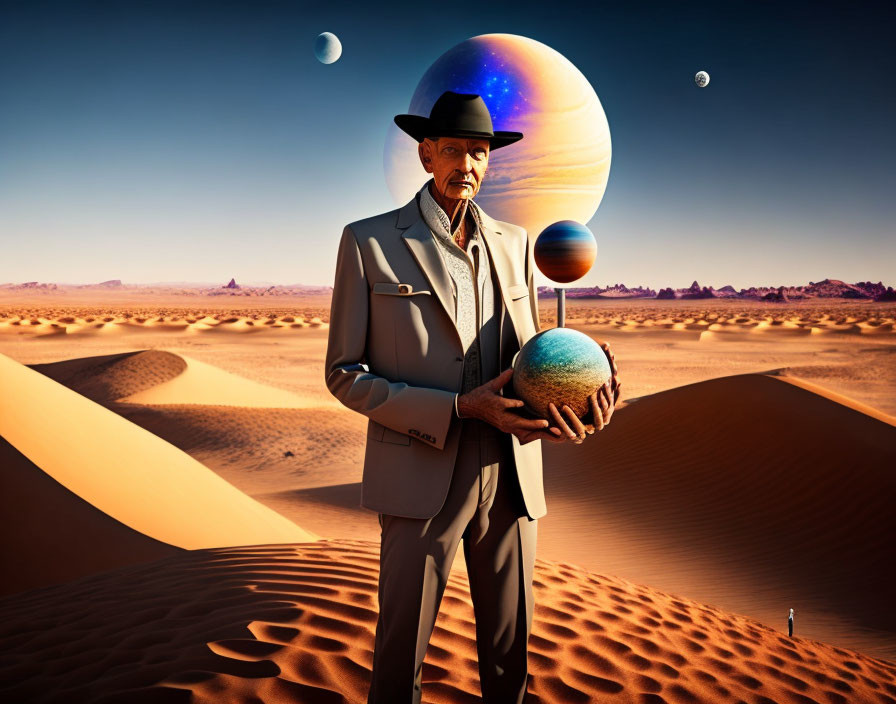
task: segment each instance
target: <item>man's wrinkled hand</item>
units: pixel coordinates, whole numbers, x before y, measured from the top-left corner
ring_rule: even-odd
[[[578,444],[584,441],[586,435],[591,435],[597,430],[601,430],[609,424],[617,402],[621,393],[621,383],[618,378],[618,367],[613,353],[608,343],[604,342],[599,344],[607,356],[611,369],[611,377],[607,382],[588,397],[590,415],[592,422],[585,423],[575,415],[574,411],[567,404],[562,406],[562,415],[554,403],[549,403],[549,412],[557,427],[566,439]]]
[[[566,441],[558,428],[550,428],[548,420],[527,418],[513,411],[525,405],[522,400],[505,397],[498,392],[511,380],[513,368],[508,368],[497,377],[465,394],[460,395],[457,401],[458,413],[461,418],[477,418],[492,425],[503,432],[516,435],[522,445],[536,439],[542,439],[558,442]]]

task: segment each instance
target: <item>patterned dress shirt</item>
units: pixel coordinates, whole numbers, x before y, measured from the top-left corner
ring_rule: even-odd
[[[451,233],[450,218],[430,194],[431,179],[418,191],[418,201],[422,216],[432,232],[449,274],[454,292],[456,325],[463,345],[464,355],[463,377],[461,395],[499,375],[498,347],[500,316],[500,300],[496,306],[495,293],[496,289],[489,258],[481,232],[481,217],[478,205],[470,199],[461,205],[469,204],[463,217],[471,215],[474,227],[469,229],[465,251],[457,245],[453,237],[460,225]]]

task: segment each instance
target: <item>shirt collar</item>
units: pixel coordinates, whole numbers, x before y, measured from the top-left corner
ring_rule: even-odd
[[[448,215],[430,194],[429,187],[434,180],[430,178],[418,192],[418,201],[422,216],[431,230],[438,236],[447,240],[453,240],[453,235],[450,231],[450,219]],[[470,235],[470,241],[476,241],[481,227],[481,218],[478,205],[471,198],[467,203],[467,212],[472,213],[475,226]]]

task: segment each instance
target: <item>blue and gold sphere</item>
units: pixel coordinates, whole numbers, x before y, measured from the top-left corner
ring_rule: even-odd
[[[590,270],[596,258],[597,244],[593,234],[586,226],[572,220],[561,220],[545,228],[536,241],[533,254],[536,264],[541,272],[551,280],[561,283],[568,283],[581,278]]]
[[[607,356],[601,347],[588,335],[569,328],[551,328],[538,333],[528,340],[514,358],[512,382],[515,394],[526,404],[527,409],[539,417],[550,419],[548,404],[553,402],[562,415],[562,405],[568,405],[580,419],[591,409],[587,398],[610,379],[612,372]]]

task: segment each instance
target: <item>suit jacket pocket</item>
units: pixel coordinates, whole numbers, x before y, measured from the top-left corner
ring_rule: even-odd
[[[507,290],[508,296],[511,300],[517,300],[529,295],[529,290],[526,284],[510,285]]]
[[[402,296],[408,296],[424,294],[431,295],[431,292],[427,290],[414,291],[411,284],[388,282],[375,282],[373,288],[373,293],[380,294]]]
[[[389,428],[384,426],[383,434],[381,440],[383,443],[390,443],[398,445],[410,445],[411,439],[409,435],[397,432]]]
[[[369,431],[368,438],[378,442],[383,442],[400,445],[410,445],[410,436],[395,431],[371,419],[369,422]]]

